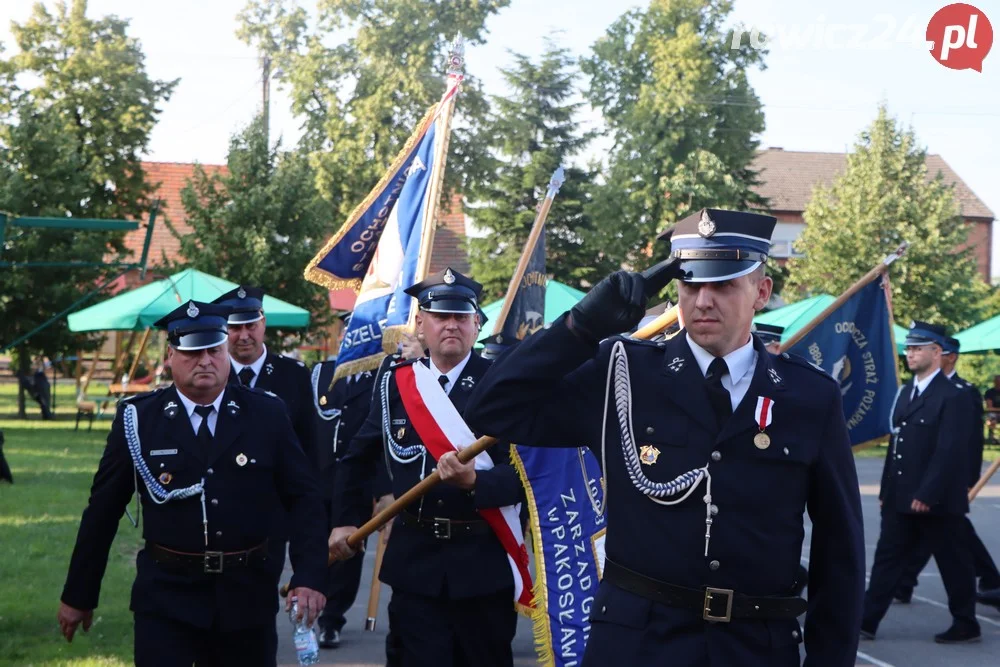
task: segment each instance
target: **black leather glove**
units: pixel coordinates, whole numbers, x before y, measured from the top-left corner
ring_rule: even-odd
[[[644,315],[648,298],[645,292],[645,280],[641,274],[633,272],[619,271],[605,278],[586,294],[584,298],[571,309],[572,330],[584,340],[596,344],[607,337],[630,330],[637,325]]]

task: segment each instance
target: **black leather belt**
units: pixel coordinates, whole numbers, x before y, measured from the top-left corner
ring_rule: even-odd
[[[267,549],[268,541],[266,540],[260,544],[248,550],[231,552],[212,551],[198,552],[184,552],[171,549],[158,544],[147,541],[144,546],[146,550],[158,564],[165,565],[172,568],[197,573],[220,574],[226,569],[245,567],[253,563],[263,562],[267,560]]]
[[[485,520],[456,520],[445,518],[419,518],[406,510],[399,514],[404,525],[416,528],[439,539],[452,539],[477,535],[489,534],[493,531]]]
[[[763,620],[794,619],[806,611],[807,601],[799,597],[749,596],[737,593],[732,590],[708,587],[697,589],[674,585],[640,574],[607,559],[605,564],[604,579],[622,589],[670,607],[688,609],[701,613],[703,620],[715,622],[729,622],[733,619],[759,619]]]

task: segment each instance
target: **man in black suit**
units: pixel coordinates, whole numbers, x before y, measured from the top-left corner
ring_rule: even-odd
[[[85,631],[91,626],[109,553],[121,517],[135,491],[140,495],[145,546],[138,554],[130,608],[134,611],[135,663],[138,667],[169,665],[276,665],[277,584],[283,562],[269,558],[268,541],[278,506],[288,512],[293,547],[291,593],[311,623],[325,603],[323,592],[327,551],[320,493],[310,465],[295,441],[295,435],[280,400],[248,387],[228,385],[229,359],[225,346],[227,308],[191,301],[156,323],[168,330],[169,354],[175,385],[121,402],[82,518],[57,617],[64,636],[70,641],[81,622]]]
[[[482,322],[478,301],[481,285],[449,268],[405,290],[419,302],[415,325],[429,351],[429,358],[404,363],[389,356],[378,372],[371,411],[338,467],[334,500],[339,525],[330,535],[331,550],[340,558],[349,558],[356,553],[345,541],[371,508],[362,490],[366,481],[372,478],[378,458],[386,459],[393,495],[399,497],[436,468],[444,481],[397,516],[382,564],[380,580],[393,588],[388,617],[393,640],[391,661],[404,667],[510,666],[513,661],[511,643],[515,633],[514,582],[506,550],[478,510],[516,505],[524,493],[510,460],[509,447],[502,443],[489,449],[493,469],[478,471],[471,461],[460,465],[454,452],[445,453],[436,461],[418,435],[412,416],[404,408],[396,378],[398,370],[409,363],[423,363],[433,373],[459,413],[491,363],[471,351]]]
[[[892,417],[893,435],[883,472],[880,493],[882,512],[881,531],[876,550],[864,607],[861,634],[864,639],[873,639],[913,553],[923,545],[929,547],[937,562],[948,597],[953,623],[946,631],[934,636],[937,643],[962,643],[978,641],[981,636],[979,624],[975,617],[975,577],[965,515],[968,511],[969,449],[976,414],[967,394],[952,383],[941,371],[942,351],[947,345],[944,327],[914,321],[906,338],[907,365],[915,376],[900,390]]]
[[[983,401],[976,387],[958,375],[955,368],[960,350],[960,342],[955,338],[947,337],[942,354],[941,372],[961,391],[967,396],[973,408],[974,417],[970,433],[969,451],[970,459],[968,485],[970,489],[980,479],[984,445],[983,430]],[[967,516],[965,520],[969,534],[969,546],[972,554],[976,576],[979,580],[979,601],[988,604],[1000,604],[1000,571]],[[894,598],[903,603],[909,603],[921,572],[926,566],[931,556],[930,549],[925,545],[913,557],[894,593]]]

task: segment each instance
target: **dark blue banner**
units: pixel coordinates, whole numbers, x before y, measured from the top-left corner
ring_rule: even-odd
[[[512,304],[497,343],[503,343],[507,341],[519,341],[544,327],[546,272],[545,232],[543,228],[526,268],[524,275],[513,299]]]
[[[530,514],[530,528],[535,561],[535,589],[534,632],[539,664],[552,667],[572,667],[580,665],[590,630],[589,616],[601,575],[604,558],[604,496],[599,463],[587,448],[572,449],[528,447],[517,445],[514,459],[524,481]]]
[[[861,290],[821,322],[790,350],[821,367],[840,384],[845,415],[852,445],[863,444],[888,436],[890,411],[898,388],[895,351],[893,347],[889,306],[881,279],[877,279]]]

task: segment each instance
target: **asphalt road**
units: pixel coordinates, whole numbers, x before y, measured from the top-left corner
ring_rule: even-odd
[[[993,608],[981,605],[978,610],[983,636],[981,644],[950,646],[934,644],[933,635],[946,629],[950,623],[945,593],[933,559],[922,575],[912,603],[908,605],[893,605],[880,627],[876,641],[862,641],[856,665],[883,667],[995,667],[1000,661],[1000,612]],[[387,626],[386,607],[391,591],[383,586],[376,632],[364,632],[364,623],[374,561],[374,548],[366,555],[362,586],[358,599],[348,615],[348,622],[342,633],[342,645],[338,649],[321,651],[321,665],[337,665],[371,667],[384,664],[384,643]],[[858,458],[857,462],[865,520],[866,548],[870,567],[879,532],[877,491],[882,465],[882,459]],[[971,517],[977,531],[996,560],[1000,558],[1000,476],[996,476],[973,505]],[[514,645],[515,665],[536,665],[530,621],[521,617]],[[297,666],[288,617],[278,614],[279,647],[278,660],[280,665]],[[803,562],[809,561],[808,538],[803,554]]]

